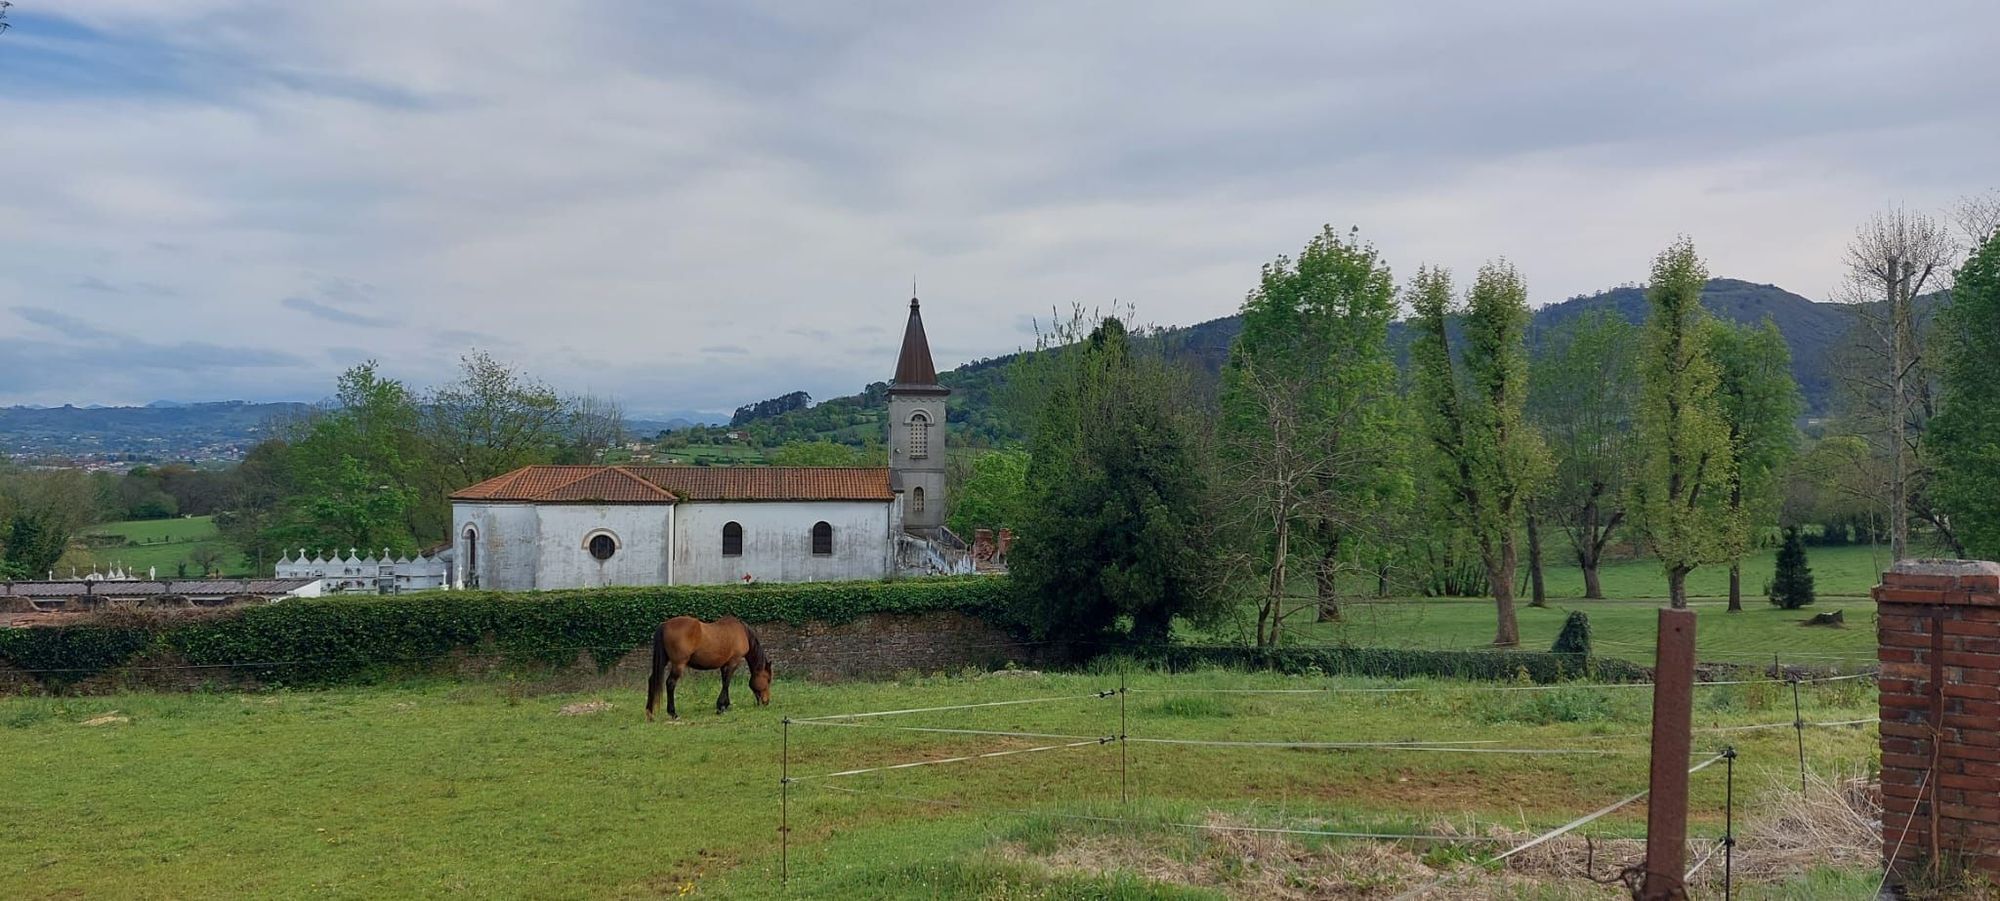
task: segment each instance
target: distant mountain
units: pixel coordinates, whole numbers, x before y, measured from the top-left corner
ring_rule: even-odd
[[[1703,295],[1704,306],[1721,319],[1752,325],[1771,319],[1784,335],[1792,351],[1792,368],[1810,412],[1828,411],[1835,389],[1833,353],[1847,333],[1853,312],[1841,305],[1817,302],[1775,286],[1719,277],[1708,282]],[[749,430],[762,444],[824,439],[853,444],[882,439],[883,384],[876,383],[860,394],[829,399],[809,408],[781,414],[755,423]],[[974,362],[939,374],[940,382],[954,389],[947,411],[955,436],[976,444],[1006,443],[1024,438],[1024,428],[1012,422],[993,404],[1015,354]],[[1212,376],[1220,371],[1241,328],[1240,316],[1228,316],[1184,327],[1162,329],[1157,336],[1170,354],[1189,360],[1198,371]],[[1638,324],[1647,314],[1644,288],[1622,287],[1545,306],[1535,311],[1531,328],[1536,331],[1551,329],[1592,311],[1610,311]],[[1399,359],[1405,357],[1410,336],[1405,322],[1391,325],[1390,342]]]

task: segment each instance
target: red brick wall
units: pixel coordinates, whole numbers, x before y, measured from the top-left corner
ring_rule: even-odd
[[[1896,563],[1873,592],[1878,612],[1884,858],[1897,872],[1908,876],[1930,859],[1933,849],[1970,867],[2000,876],[2000,563],[1920,560]]]

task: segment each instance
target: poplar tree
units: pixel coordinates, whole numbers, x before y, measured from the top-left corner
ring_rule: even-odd
[[[1710,322],[1710,344],[1719,369],[1721,407],[1727,427],[1732,466],[1728,482],[1729,612],[1742,611],[1741,559],[1753,545],[1759,527],[1775,519],[1781,468],[1794,455],[1798,438],[1796,420],[1804,404],[1792,373],[1789,347],[1774,322],[1768,319],[1759,327],[1746,327],[1720,320]]]
[[[1650,312],[1644,328],[1638,432],[1642,456],[1629,507],[1639,534],[1645,538],[1666,573],[1671,607],[1687,607],[1686,576],[1698,565],[1729,560],[1732,519],[1726,500],[1734,470],[1728,427],[1720,396],[1721,372],[1710,347],[1710,318],[1700,301],[1708,275],[1690,240],[1683,237],[1656,258],[1647,295]]]
[[[1451,513],[1474,538],[1485,569],[1498,620],[1494,645],[1512,648],[1520,642],[1513,595],[1517,560],[1517,536],[1526,508],[1548,471],[1547,453],[1522,413],[1527,396],[1528,362],[1524,338],[1530,319],[1524,283],[1510,264],[1499,262],[1482,266],[1466,299],[1462,323],[1463,349],[1456,362],[1446,326],[1454,307],[1449,273],[1441,269],[1420,269],[1411,286],[1417,334],[1412,352],[1417,396],[1440,476],[1454,491]]]

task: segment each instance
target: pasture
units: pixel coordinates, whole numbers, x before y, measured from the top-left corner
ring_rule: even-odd
[[[196,550],[207,549],[220,554],[217,564],[224,576],[235,577],[255,575],[238,546],[222,538],[211,516],[121,521],[90,527],[84,534],[90,560],[103,570],[116,566],[143,576],[150,567],[163,579],[199,577],[200,566],[191,559]],[[181,564],[186,564],[187,576],[177,575]],[[261,574],[268,576],[270,560]]]
[[[1644,786],[1649,691],[1575,686],[1514,692],[1493,684],[1375,681],[1220,672],[1130,672],[1125,696],[1093,697],[1120,684],[1113,668],[1070,674],[970,673],[869,683],[820,684],[786,679],[781,659],[775,704],[713,714],[714,674],[688,678],[681,724],[644,724],[641,680],[535,685],[509,678],[301,692],[154,694],[0,700],[0,734],[11,776],[0,802],[0,883],[11,897],[409,896],[778,898],[781,718],[1041,698],[1061,700],[790,726],[790,898],[1258,898],[1329,878],[1364,885],[1381,898],[1445,874],[1515,898],[1610,897],[1586,882],[1483,868],[1476,860],[1509,844],[1503,836],[1469,844],[1274,837],[1187,829],[1193,823],[1432,835],[1440,829],[1517,837],[1547,829]],[[1762,799],[1796,784],[1796,741],[1790,729],[1696,733],[1698,757],[1735,743],[1739,823],[1756,819]],[[1778,684],[1700,688],[1697,729],[1790,722],[1790,692]],[[1147,744],[1143,738],[1236,741],[1487,741],[1490,748],[1606,751],[1548,755]],[[1869,865],[1835,862],[1741,891],[1741,897],[1865,897],[1875,882]],[[1856,772],[1874,757],[1872,726],[1810,728],[1805,745],[1815,770]],[[1065,743],[1062,739],[914,731],[886,726],[1091,737],[1117,734],[1122,700],[1130,740],[840,777],[831,772]],[[1875,713],[1872,687],[1853,680],[1808,686],[1806,720],[1862,719]],[[1715,766],[1694,777],[1693,835],[1710,841],[1721,832],[1723,771]],[[1638,834],[1645,808],[1635,804],[1587,828],[1599,840]],[[1247,694],[1239,689],[1412,688],[1402,693]],[[1120,750],[1131,802],[1120,802]]]

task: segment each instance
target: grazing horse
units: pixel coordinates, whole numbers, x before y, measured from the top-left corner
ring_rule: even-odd
[[[690,667],[700,670],[720,670],[722,684],[717,703],[718,715],[731,707],[729,696],[730,683],[738,666],[746,662],[750,670],[749,685],[760,704],[769,704],[772,664],[754,632],[735,616],[725,616],[713,623],[705,623],[694,617],[680,616],[666,621],[656,631],[653,642],[652,666],[646,706],[647,721],[653,721],[664,683],[669,718],[678,719],[674,691],[684,671]]]

